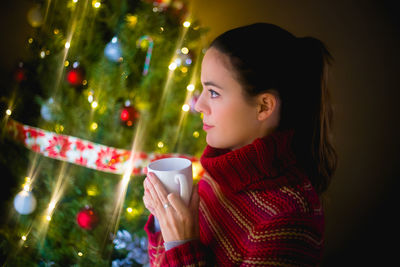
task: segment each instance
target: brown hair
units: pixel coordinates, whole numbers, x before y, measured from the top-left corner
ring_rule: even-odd
[[[333,121],[333,113],[330,95],[327,85],[328,67],[332,61],[332,57],[324,44],[318,39],[311,37],[305,37],[299,38],[285,30],[275,25],[266,23],[256,23],[227,31],[216,38],[210,45],[229,57],[237,78],[244,88],[246,98],[251,99],[259,94],[272,90],[277,92],[281,100],[281,110],[278,130],[294,129],[293,144],[293,149],[299,163],[309,175],[315,190],[320,194],[326,190],[337,167],[337,154],[331,140]]]

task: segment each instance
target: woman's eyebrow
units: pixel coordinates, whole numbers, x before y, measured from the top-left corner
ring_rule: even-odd
[[[207,81],[203,83],[205,84],[203,85],[207,86],[211,86],[216,87],[220,89],[224,89],[222,87],[218,85],[211,81]]]

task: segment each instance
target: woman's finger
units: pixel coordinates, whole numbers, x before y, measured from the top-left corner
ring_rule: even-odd
[[[149,202],[146,196],[143,196],[143,202],[146,208],[146,209],[150,211],[150,213],[154,214],[154,210],[150,203]]]
[[[153,188],[151,189],[154,189],[149,191],[152,193],[153,199],[157,202],[159,202],[155,204],[157,204],[164,208],[164,204],[168,203],[167,194],[168,194],[167,191],[158,178],[154,173],[148,173],[149,182],[148,186]]]
[[[180,216],[182,216],[188,212],[188,209],[186,205],[180,197],[180,196],[177,195],[173,193],[171,193],[167,195],[167,198],[169,202],[174,209],[178,214]]]

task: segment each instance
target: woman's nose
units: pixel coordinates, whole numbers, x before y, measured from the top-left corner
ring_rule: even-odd
[[[204,100],[204,96],[203,92],[202,92],[199,97],[195,105],[195,109],[196,111],[204,114],[205,113],[206,113],[208,109],[206,104]]]

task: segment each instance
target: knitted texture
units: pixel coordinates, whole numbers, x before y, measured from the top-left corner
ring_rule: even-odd
[[[324,224],[323,211],[318,196],[304,172],[297,166],[295,157],[291,149],[292,131],[278,131],[264,138],[259,138],[249,145],[234,151],[214,148],[207,146],[201,158],[201,162],[206,171],[199,183],[200,206],[199,211],[200,240],[191,241],[167,251],[164,248],[161,233],[153,231],[154,217],[151,215],[145,227],[149,240],[149,255],[152,266],[315,266],[319,264],[322,255]]]

